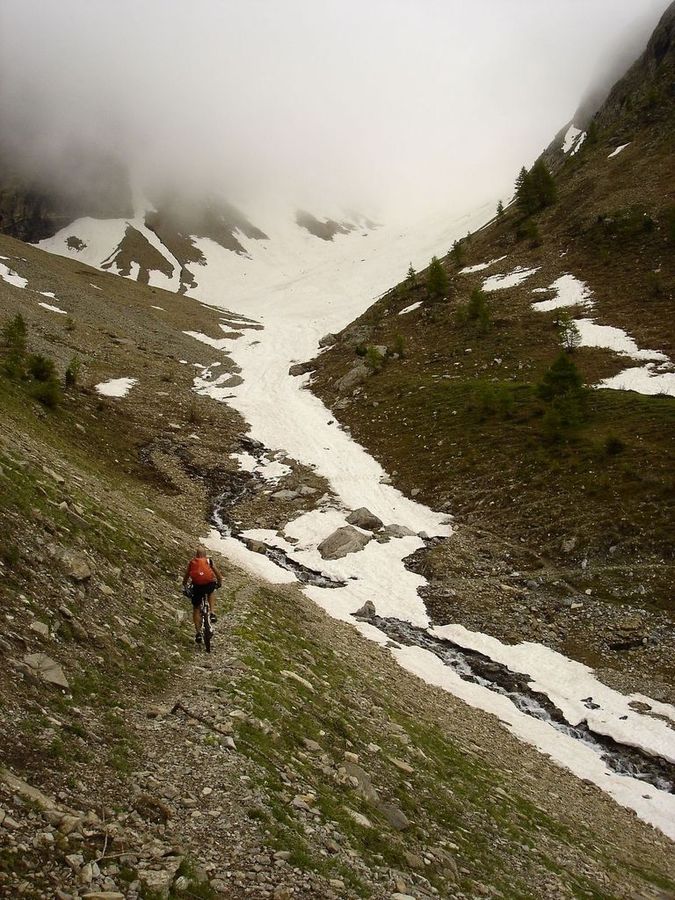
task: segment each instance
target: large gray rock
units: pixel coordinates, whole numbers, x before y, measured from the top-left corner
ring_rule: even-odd
[[[69,684],[63,671],[57,662],[47,655],[43,653],[37,653],[24,656],[24,663],[34,672],[38,675],[46,682],[65,689],[69,689]]]
[[[339,528],[318,545],[318,549],[323,559],[337,559],[342,558],[350,553],[360,551],[372,540],[372,536],[364,534],[352,526],[349,525]]]
[[[370,374],[369,368],[364,364],[359,362],[345,375],[336,382],[336,386],[339,392],[345,393],[351,390],[366,380]]]
[[[372,600],[367,600],[362,607],[352,614],[355,618],[370,621],[376,614],[376,609]]]
[[[362,507],[355,510],[348,516],[346,521],[350,524],[365,530],[376,531],[382,528],[383,524],[382,520],[369,511],[366,507]]]
[[[328,333],[322,337],[319,341],[319,347],[323,348],[328,347],[336,343],[338,339],[336,335],[332,333]]]
[[[379,794],[373,785],[370,776],[361,766],[347,761],[344,765],[345,771],[356,791],[363,799],[370,803],[375,804],[379,803]]]
[[[390,524],[384,527],[383,532],[384,535],[394,538],[400,538],[408,536],[415,536],[416,533],[406,526],[395,524]]]
[[[383,802],[377,806],[378,810],[392,827],[397,830],[402,831],[410,827],[411,822],[399,807],[392,803]]]
[[[286,489],[282,489],[272,494],[272,499],[279,501],[291,501],[297,499],[299,495],[296,491]]]

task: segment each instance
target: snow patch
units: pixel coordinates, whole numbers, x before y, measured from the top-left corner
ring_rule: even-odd
[[[581,338],[581,346],[589,347],[606,348],[636,360],[649,360],[668,361],[668,357],[661,352],[652,350],[640,350],[635,340],[622,329],[611,326],[599,325],[589,319],[574,319],[574,323],[578,328]]]
[[[460,270],[458,274],[469,274],[481,271],[488,268],[497,263],[505,259],[506,255],[493,259],[487,262],[465,267]]]
[[[403,315],[411,312],[417,309],[422,305],[422,301],[418,301],[410,305],[399,311],[398,315]]]
[[[259,459],[246,452],[230,454],[230,458],[235,459],[242,470],[257,474],[264,478],[267,481],[274,482],[291,473],[292,469],[287,465],[274,458],[270,459],[264,455]]]
[[[0,263],[0,277],[7,283],[18,288],[26,288],[28,281],[6,265]]]
[[[138,379],[127,377],[122,377],[97,384],[94,389],[100,394],[104,396],[120,398],[126,396],[132,387],[138,383]]]
[[[55,313],[67,315],[67,311],[60,308],[60,307],[43,302],[38,301],[38,305],[47,310]]]
[[[490,276],[483,282],[483,290],[488,291],[493,291],[505,289],[519,285],[538,271],[539,267],[528,268],[517,266],[512,272],[505,274],[498,274]]]
[[[609,154],[607,158],[610,159],[615,157],[619,154],[628,146],[629,146],[630,142],[619,146],[613,151]]]
[[[555,296],[548,300],[533,302],[532,306],[535,310],[543,312],[565,307],[576,306],[582,306],[589,307],[593,305],[591,290],[585,283],[571,274],[567,273],[558,278],[547,288],[535,288],[532,293],[540,293],[547,290],[555,291]]]
[[[675,397],[675,373],[670,372],[658,373],[654,371],[655,363],[649,363],[642,367],[632,367],[624,370],[618,374],[603,380],[595,387],[616,390],[631,391],[646,395],[666,395]]]

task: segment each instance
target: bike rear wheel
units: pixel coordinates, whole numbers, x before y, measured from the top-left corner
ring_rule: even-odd
[[[213,630],[209,619],[210,610],[208,604],[206,604],[202,609],[202,623],[203,643],[206,652],[211,653],[211,643],[213,635]]]

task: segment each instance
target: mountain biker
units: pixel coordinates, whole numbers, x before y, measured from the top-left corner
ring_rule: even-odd
[[[213,625],[218,620],[215,611],[215,590],[222,586],[222,576],[212,559],[207,556],[207,551],[203,546],[199,546],[194,556],[188,564],[183,580],[183,588],[185,593],[190,581],[192,589],[189,595],[193,606],[193,621],[195,628],[195,641],[200,644],[202,637],[201,632],[202,620],[200,607],[204,596],[207,596],[210,611],[209,620]]]

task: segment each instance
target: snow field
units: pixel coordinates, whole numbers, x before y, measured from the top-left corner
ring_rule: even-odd
[[[511,272],[506,274],[498,274],[490,276],[484,281],[482,286],[483,290],[490,292],[505,289],[516,286],[520,284],[537,272],[539,267],[529,268],[518,266]]]

